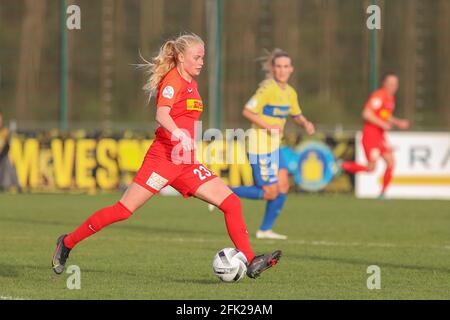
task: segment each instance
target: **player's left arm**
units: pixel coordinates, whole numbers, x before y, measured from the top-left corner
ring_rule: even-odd
[[[293,119],[296,124],[305,129],[306,133],[309,135],[313,135],[315,132],[315,128],[314,124],[301,114],[300,115],[294,116]]]
[[[311,135],[315,133],[315,128],[314,124],[310,121],[303,115],[298,101],[298,97],[296,92],[294,90],[291,105],[290,113],[293,119],[296,124],[304,129],[308,135]]]
[[[387,120],[394,126],[395,126],[400,129],[405,130],[409,128],[410,126],[410,121],[407,119],[403,119],[392,116]]]

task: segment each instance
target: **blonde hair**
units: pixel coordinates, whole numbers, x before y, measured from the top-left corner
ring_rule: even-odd
[[[181,53],[185,53],[187,49],[194,44],[204,44],[203,40],[197,35],[193,33],[181,34],[176,38],[166,41],[161,47],[157,56],[153,57],[149,62],[141,56],[141,58],[146,63],[137,65],[145,69],[149,77],[142,89],[149,94],[149,98],[156,95],[158,88],[160,82],[168,72],[176,66],[178,62],[178,55]]]
[[[269,79],[273,79],[273,66],[277,58],[284,57],[291,58],[287,52],[281,49],[277,48],[276,48],[271,51],[265,50],[265,55],[259,58],[258,60],[261,61],[262,70],[265,72],[265,80]],[[264,82],[266,81],[261,81]]]

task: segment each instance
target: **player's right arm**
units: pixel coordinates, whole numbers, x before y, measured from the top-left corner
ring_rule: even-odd
[[[369,109],[370,108],[365,108],[363,112],[362,116],[364,120],[377,126],[383,129],[384,130],[389,130],[393,127],[392,126],[389,122],[382,120],[378,117],[376,115],[373,110]]]
[[[265,122],[259,115],[252,112],[245,108],[243,109],[242,115],[252,123],[256,125],[261,128],[268,130],[275,129],[275,130],[279,130],[281,129],[280,126],[276,125],[272,125]]]
[[[168,81],[162,83],[160,89],[161,92],[158,92],[157,101],[156,122],[157,120],[158,124],[171,133],[172,137],[177,141],[180,141],[184,150],[189,151],[193,150],[194,146],[192,138],[187,135],[182,129],[178,127],[170,114],[170,112],[176,100],[177,94],[178,96],[179,87],[175,84]]]
[[[375,112],[380,108],[382,107],[383,102],[382,97],[379,96],[375,94],[373,94],[369,99],[365,106],[362,114],[362,118],[366,121],[375,125],[383,129],[384,130],[390,130],[392,127],[391,123],[387,121],[382,120],[381,118],[377,116]]]
[[[260,128],[268,130],[281,130],[281,127],[278,125],[272,125],[264,121],[264,120],[260,115],[263,109],[267,102],[267,95],[268,93],[266,87],[262,86],[257,91],[247,103],[243,110],[242,115],[252,123]]]
[[[171,133],[174,138],[182,143],[182,146],[185,151],[191,151],[193,148],[193,142],[191,138],[181,129],[177,126],[173,119],[170,115],[171,107],[167,106],[158,106],[156,114],[156,120],[160,125]]]

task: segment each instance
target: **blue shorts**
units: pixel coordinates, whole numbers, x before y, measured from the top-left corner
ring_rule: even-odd
[[[278,183],[278,173],[280,169],[288,169],[287,164],[280,149],[278,149],[273,152],[269,154],[248,154],[249,160],[251,165],[254,182],[255,186],[263,186]]]

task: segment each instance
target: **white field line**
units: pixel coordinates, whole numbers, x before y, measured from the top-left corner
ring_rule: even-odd
[[[0,300],[27,300],[25,299],[20,297],[6,296],[0,295]]]
[[[347,242],[343,242],[320,240],[272,240],[250,239],[252,243],[261,242],[268,244],[281,244],[296,245],[313,246],[336,247],[368,247],[391,248],[426,248],[450,250],[450,245],[407,245],[409,244],[402,245],[390,243],[386,243],[378,242],[380,243]],[[122,240],[131,241],[156,242],[166,242],[189,243],[212,243],[223,242],[223,240],[214,239],[196,238],[168,237],[150,237],[146,238],[128,237],[119,237],[121,238],[105,236],[101,238],[107,238],[110,242],[111,240],[124,241]]]
[[[450,250],[450,244],[436,245],[397,244],[384,242],[345,242],[325,240],[306,240],[296,239],[280,240],[258,239],[249,239],[253,243],[276,244],[291,245],[312,246],[335,247],[353,247],[396,248],[437,249]],[[89,240],[92,241],[102,241],[102,239],[107,239],[108,241],[153,242],[159,242],[192,243],[222,243],[224,240],[213,238],[193,238],[171,237],[135,237],[131,236],[119,237],[106,235],[102,235],[100,239],[95,237]],[[29,237],[19,236],[8,237],[8,241],[15,240],[29,240]]]

